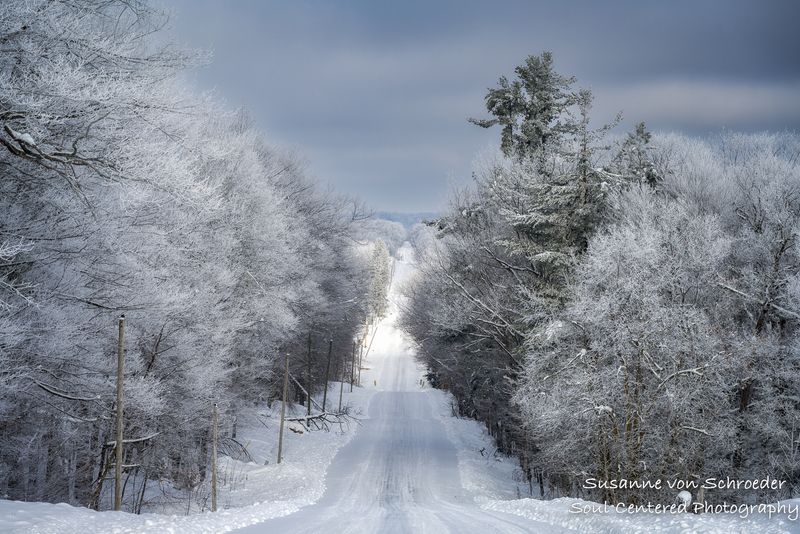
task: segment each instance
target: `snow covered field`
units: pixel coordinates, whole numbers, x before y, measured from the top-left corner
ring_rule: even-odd
[[[161,488],[152,481],[148,484],[149,503],[145,508],[153,513],[133,514],[121,512],[98,512],[65,504],[27,503],[0,500],[0,532],[66,533],[77,532],[88,534],[114,532],[175,532],[208,533],[225,532],[270,518],[291,513],[317,500],[323,494],[325,472],[338,450],[355,435],[357,428],[355,424],[344,431],[298,433],[287,431],[284,436],[284,456],[281,465],[275,464],[277,445],[277,422],[280,404],[276,402],[272,409],[248,410],[240,417],[238,438],[247,448],[254,462],[236,461],[226,457],[220,457],[219,474],[221,486],[218,497],[220,511],[214,514],[207,512],[210,503],[207,484],[196,494],[188,496],[176,492],[168,486]],[[363,406],[370,393],[358,387],[350,394],[347,386],[344,390],[345,402],[355,406]],[[331,383],[330,395],[338,402],[338,383]],[[296,415],[305,414],[303,406],[292,406]],[[206,512],[201,512],[200,507],[204,503]]]
[[[405,335],[396,328],[399,284],[414,271],[410,249],[402,248],[390,294],[392,300],[390,314],[381,322],[362,370],[362,386],[351,393],[345,388],[345,399],[362,423],[344,432],[286,433],[284,464],[275,465],[276,428],[274,414],[262,410],[243,415],[241,436],[255,462],[221,461],[220,474],[225,484],[220,494],[220,512],[184,515],[188,503],[163,504],[163,510],[172,514],[96,512],[63,504],[28,503],[0,501],[0,532],[37,533],[227,532],[234,530],[245,533],[290,532],[658,532],[800,532],[800,523],[780,516],[691,515],[628,514],[615,512],[575,513],[575,507],[592,504],[574,499],[541,500],[516,498],[527,493],[527,484],[514,475],[518,468],[515,460],[494,454],[493,442],[478,422],[451,417],[450,396],[427,386]],[[332,383],[329,398],[338,396],[338,383]]]

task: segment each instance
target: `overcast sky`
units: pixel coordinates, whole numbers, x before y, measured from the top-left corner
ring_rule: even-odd
[[[379,211],[436,211],[444,205],[450,184],[468,182],[473,157],[495,142],[500,133],[466,123],[467,116],[485,117],[483,97],[501,74],[509,75],[527,55],[553,50],[557,71],[578,77],[578,86],[591,88],[595,95],[595,119],[605,122],[622,110],[626,129],[642,119],[654,130],[676,130],[699,135],[723,130],[800,130],[800,1],[755,0],[685,1],[436,1],[366,0],[360,1],[160,0],[174,14],[170,26],[177,42],[213,51],[213,62],[194,75],[202,89],[212,89],[231,106],[245,106],[271,142],[295,148],[307,158],[311,173],[343,192],[358,195]]]

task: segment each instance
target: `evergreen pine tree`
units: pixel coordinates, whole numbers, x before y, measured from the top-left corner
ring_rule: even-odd
[[[653,164],[651,154],[652,148],[650,144],[652,133],[648,131],[644,122],[639,122],[633,131],[628,133],[627,137],[621,145],[619,150],[610,163],[609,170],[613,173],[619,174],[625,181],[640,183],[655,187],[661,182],[662,178],[656,171]]]
[[[603,178],[593,169],[592,161],[600,141],[619,119],[598,129],[590,129],[590,114],[593,97],[588,89],[572,91],[573,77],[561,75],[554,70],[552,53],[546,51],[539,56],[530,56],[514,70],[518,78],[511,82],[501,77],[498,87],[489,90],[486,97],[486,108],[495,118],[483,120],[469,119],[472,123],[485,128],[502,124],[501,149],[511,161],[498,166],[479,180],[479,185],[492,206],[508,222],[511,232],[500,239],[513,255],[523,255],[538,274],[539,286],[534,288],[534,294],[550,304],[562,302],[565,277],[574,261],[574,257],[584,251],[604,205]]]
[[[484,128],[502,125],[501,148],[506,156],[513,157],[520,161],[541,156],[541,152],[553,138],[557,138],[563,131],[565,124],[560,121],[567,109],[576,103],[576,94],[570,89],[576,78],[562,75],[554,71],[552,52],[546,51],[539,56],[529,56],[523,65],[516,67],[515,72],[518,78],[510,83],[506,77],[500,77],[497,88],[489,89],[485,98],[486,109],[495,118],[487,119],[479,119],[469,118],[470,122]]]

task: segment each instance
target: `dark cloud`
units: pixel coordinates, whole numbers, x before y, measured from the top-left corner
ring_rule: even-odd
[[[360,1],[259,1],[161,0],[174,12],[174,36],[188,45],[214,50],[214,63],[196,74],[200,86],[213,88],[233,105],[244,105],[274,141],[295,146],[308,157],[313,172],[345,192],[358,194],[379,209],[416,211],[440,208],[450,182],[466,181],[474,154],[494,141],[496,135],[467,124],[466,116],[482,115],[484,90],[529,54],[553,49],[559,71],[577,76],[580,85],[593,88],[598,119],[608,119],[622,109],[629,127],[633,121],[647,120],[653,128],[675,129],[698,134],[729,128],[746,130],[800,128],[800,34],[795,27],[800,17],[800,2],[727,0],[598,2],[594,1],[533,2],[421,1],[390,2]]]

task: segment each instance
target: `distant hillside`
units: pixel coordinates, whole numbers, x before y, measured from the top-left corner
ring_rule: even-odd
[[[406,229],[410,229],[415,224],[427,220],[434,219],[440,216],[441,214],[437,212],[402,213],[398,212],[376,212],[374,217],[396,222],[402,224]]]

